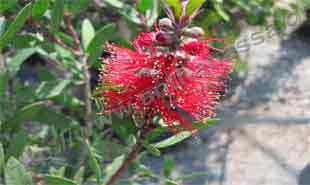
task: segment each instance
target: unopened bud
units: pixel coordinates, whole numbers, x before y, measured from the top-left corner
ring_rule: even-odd
[[[163,18],[159,20],[159,29],[163,31],[167,31],[172,29],[173,28],[172,21],[168,18]]]
[[[171,43],[172,42],[172,38],[170,34],[166,32],[158,32],[156,35],[156,41],[161,44],[166,45]]]
[[[195,27],[191,28],[187,30],[186,31],[187,35],[189,35],[191,37],[196,38],[200,38],[204,36],[205,34],[204,30],[202,28],[198,27]]]

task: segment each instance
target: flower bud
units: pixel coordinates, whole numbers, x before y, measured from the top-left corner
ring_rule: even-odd
[[[170,34],[166,32],[161,32],[163,31],[159,32],[156,34],[156,41],[161,44],[166,45],[170,44],[172,42],[172,38]]]
[[[202,28],[198,27],[194,27],[192,28],[191,28],[187,30],[186,29],[186,34],[191,37],[196,38],[200,38],[204,36],[205,34],[204,30]]]
[[[159,20],[159,29],[163,31],[168,31],[172,29],[173,29],[172,21],[168,18],[163,18]]]

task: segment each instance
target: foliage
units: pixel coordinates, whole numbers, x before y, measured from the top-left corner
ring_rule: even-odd
[[[181,17],[182,7],[179,0],[141,0],[134,4],[130,1],[112,0],[36,0],[30,1],[0,0],[0,181],[8,185],[30,185],[43,181],[51,185],[73,185],[102,184],[119,168],[125,155],[136,141],[137,127],[133,118],[122,115],[102,116],[97,114],[102,109],[98,99],[91,102],[98,78],[98,69],[101,65],[100,56],[106,57],[103,46],[106,41],[114,42],[127,47],[132,47],[130,40],[135,37],[140,30],[146,27],[151,28],[158,19],[165,16],[164,7],[168,6],[172,7],[176,18]],[[186,10],[187,17],[191,15],[202,5],[202,11],[193,23],[203,27],[208,36],[226,38],[231,45],[239,35],[241,30],[241,21],[245,21],[250,24],[265,26],[269,25],[268,18],[273,17],[275,27],[280,31],[285,30],[285,21],[284,16],[291,10],[290,6],[279,6],[273,0],[220,0],[202,1],[190,0]],[[141,159],[133,164],[126,177],[119,183],[130,184],[138,184],[144,179],[161,181],[163,177],[166,184],[182,184],[182,181],[205,175],[205,173],[196,173],[173,179],[171,175],[174,167],[173,159],[165,157],[162,176],[155,173],[141,162],[144,155],[140,155]],[[149,133],[143,146],[146,151],[156,156],[160,156],[159,148],[164,148],[178,143],[191,136],[191,132],[186,132],[167,138],[163,136],[169,135],[168,129],[163,126]],[[305,0],[291,6],[300,13],[307,4]],[[204,127],[214,124],[215,120],[209,120]],[[145,25],[141,19],[142,14],[145,18]]]

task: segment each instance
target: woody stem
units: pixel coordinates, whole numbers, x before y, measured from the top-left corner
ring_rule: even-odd
[[[125,159],[122,164],[119,168],[112,176],[108,181],[107,183],[106,183],[102,185],[115,185],[115,184],[120,177],[125,173],[128,168],[137,158],[140,152],[143,147],[144,140],[146,135],[149,131],[150,128],[148,123],[146,123],[145,127],[142,128],[138,134],[137,139],[137,143],[132,146],[131,150]]]

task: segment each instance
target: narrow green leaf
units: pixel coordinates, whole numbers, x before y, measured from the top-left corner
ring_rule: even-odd
[[[214,5],[215,9],[217,12],[224,20],[228,22],[230,19],[229,15],[226,13],[222,6],[218,3],[217,3],[215,4]]]
[[[148,144],[146,144],[144,145],[148,152],[153,155],[157,157],[160,157],[161,153],[159,149],[158,149],[152,145]]]
[[[115,132],[116,132],[117,136],[118,136],[125,141],[127,140],[130,135],[135,135],[135,131],[136,131],[134,124],[130,118],[128,117],[120,118],[119,115],[113,114],[112,115],[112,127]]]
[[[96,176],[97,183],[100,184],[102,175],[102,171],[100,167],[99,163],[96,157],[97,154],[95,154],[94,150],[87,141],[87,145],[89,160],[89,165],[92,170]]]
[[[44,41],[42,39],[41,41],[38,35],[37,35],[26,33],[28,34],[19,34],[14,37],[11,41],[12,47],[14,47],[18,52],[21,49],[25,49],[30,48],[30,49],[34,48],[38,45]]]
[[[17,134],[11,141],[7,150],[7,156],[12,156],[16,158],[19,158],[22,154],[23,153],[26,146],[28,142],[27,143],[28,137],[27,132],[23,129],[21,129]]]
[[[116,0],[105,0],[105,2],[112,6],[116,8],[119,8],[120,9],[124,7],[124,3],[122,1]]]
[[[114,159],[112,163],[106,167],[105,172],[106,170],[106,175],[103,181],[103,185],[107,185],[106,184],[121,166],[125,158],[125,155],[122,155]]]
[[[78,14],[83,12],[84,11],[86,12],[88,7],[93,4],[91,0],[67,0],[66,5],[68,9],[68,11],[74,14]]]
[[[5,168],[5,179],[6,185],[33,185],[32,179],[31,175],[27,172],[23,165],[17,160],[15,158],[11,157],[8,161]]]
[[[176,144],[192,136],[192,132],[186,131],[182,132],[181,132],[177,134],[162,141],[158,142],[152,145],[155,147],[158,148],[164,148],[175,145]]]
[[[4,149],[2,144],[0,141],[0,176],[1,176],[5,166],[5,158]]]
[[[10,9],[17,5],[18,0],[0,0],[0,12],[2,12]]]
[[[28,17],[31,15],[32,5],[31,3],[28,3],[18,14],[14,20],[9,26],[7,30],[1,35],[0,40],[0,50],[13,38],[16,33],[20,31],[20,30],[24,25]]]
[[[85,167],[83,166],[81,166],[74,176],[74,178],[73,178],[75,182],[79,185],[82,185],[84,178],[85,171]]]
[[[0,69],[0,100],[5,96],[7,88],[7,86],[9,78],[8,74],[2,69]]]
[[[232,0],[233,4],[234,3],[241,8],[247,12],[250,12],[251,10],[250,2],[252,1],[242,0]]]
[[[153,26],[155,22],[156,22],[159,15],[160,1],[153,1],[151,7],[146,11],[145,16],[147,20],[147,25],[151,27],[152,26]]]
[[[37,122],[43,124],[52,125],[56,127],[56,128],[63,129],[73,128],[78,125],[78,122],[72,118],[45,106],[43,102],[37,102],[32,104],[31,104],[24,107],[17,111],[14,116],[10,119],[6,121],[1,125],[2,129],[16,130],[20,128],[21,125],[29,121]]]
[[[166,156],[164,159],[164,164],[163,171],[166,178],[170,178],[170,177],[175,166],[175,162],[174,158],[170,156]]]
[[[165,0],[165,1],[173,10],[176,18],[179,18],[182,14],[182,6],[180,2],[180,0]]]
[[[45,178],[45,179],[47,183],[47,185],[79,185],[77,184],[73,181],[69,179],[57,176],[47,175]]]
[[[53,98],[60,95],[71,82],[71,80],[64,80],[58,81],[54,80],[56,81],[48,81],[42,82],[36,91],[36,96],[40,99],[48,99]]]
[[[4,33],[6,25],[6,19],[4,17],[0,17],[0,38],[3,33]]]
[[[156,139],[164,133],[165,133],[169,131],[169,128],[167,127],[157,127],[157,128],[152,130],[152,131],[147,134],[146,139],[147,142],[151,142]]]
[[[99,30],[89,44],[86,50],[89,56],[89,61],[93,64],[96,62],[99,57],[100,57],[103,45],[106,41],[114,37],[115,35],[115,31],[116,27],[115,24],[108,24]]]
[[[171,179],[166,179],[165,184],[166,185],[181,185],[175,181]]]
[[[32,120],[30,119],[32,118],[40,112],[44,103],[42,102],[36,102],[36,103],[28,105],[22,108],[15,113],[15,116],[5,122],[1,125],[2,129],[18,129],[22,123],[23,124],[25,122]]]
[[[145,12],[147,10],[152,8],[153,4],[154,1],[152,0],[140,0],[137,6],[139,11],[141,12]]]
[[[24,61],[26,61],[29,57],[37,52],[37,48],[26,48],[28,49],[23,49],[19,50],[15,53],[18,53],[12,58],[8,64],[8,68],[10,72],[14,74],[18,72],[20,68],[20,67]]]
[[[127,5],[123,7],[125,8],[120,9],[119,12],[121,15],[129,21],[136,24],[141,24],[141,21],[139,17],[139,13],[133,6],[125,4]]]
[[[32,12],[32,16],[33,18],[37,18],[43,16],[46,11],[49,7],[50,0],[36,0],[36,1],[33,6]]]
[[[71,117],[66,115],[51,108],[47,107],[42,107],[35,117],[34,115],[31,120],[42,124],[46,124],[50,126],[54,126],[59,129],[63,129],[76,128],[79,124],[76,120]]]
[[[287,25],[287,19],[286,21],[287,16],[289,13],[289,11],[285,9],[277,8],[274,11],[274,22],[275,28],[276,28],[278,32],[283,33],[284,33],[285,29]]]
[[[49,168],[49,174],[53,176],[62,177],[66,176],[65,175],[66,170],[66,166],[62,166],[59,168],[58,169],[52,166]]]
[[[90,20],[88,19],[84,19],[83,23],[82,24],[82,37],[83,45],[85,49],[88,48],[89,45],[91,41],[95,36],[95,30]]]
[[[193,173],[188,175],[184,175],[177,178],[176,180],[178,181],[191,180],[195,179],[199,177],[206,177],[208,176],[208,172],[195,172]]]
[[[146,142],[151,142],[156,139],[163,134],[169,132],[169,128],[167,127],[165,127],[161,126],[163,127],[158,127],[147,134],[146,138]],[[203,121],[198,123],[194,123],[194,127],[198,130],[209,128],[210,126],[215,125],[219,122],[219,119],[215,118],[209,119],[211,118],[208,118],[204,120]]]
[[[206,118],[208,119],[204,119],[202,122],[196,123],[194,124],[195,128],[199,130],[209,128],[211,126],[215,125],[219,123],[220,119],[216,118]]]
[[[64,4],[64,0],[55,0],[52,10],[51,14],[52,22],[52,29],[53,31],[57,31],[59,28],[63,19],[64,15],[64,9],[65,11]]]
[[[202,6],[202,4],[207,0],[189,0],[189,1],[186,8],[186,15],[189,16],[193,14],[196,10]]]

